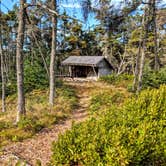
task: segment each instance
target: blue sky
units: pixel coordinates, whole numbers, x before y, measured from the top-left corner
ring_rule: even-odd
[[[81,15],[82,10],[81,12],[81,7],[79,3],[78,4],[78,0],[67,0],[67,3],[66,0],[61,0],[60,7],[60,9],[61,11],[66,10],[67,14],[69,14],[69,15],[77,18],[78,19],[83,20],[82,13]],[[18,4],[19,2],[19,0],[0,0],[2,3],[1,8],[3,12],[8,12],[6,11],[11,10],[14,4]],[[94,15],[92,14],[91,14],[88,19],[87,23],[85,25],[84,23],[84,28],[89,28],[87,27],[92,26],[98,24],[98,22],[94,19]],[[118,5],[121,0],[112,0],[112,4],[118,7]],[[161,5],[166,5],[166,0],[163,0]],[[96,4],[94,3],[98,0],[92,0],[95,1],[92,3]]]
[[[77,0],[67,0],[68,2],[62,0],[61,5],[63,8],[74,9],[74,8],[77,9],[81,8],[81,7]],[[2,3],[2,9],[5,13],[6,12],[11,9],[12,9],[12,8],[14,4],[18,4],[19,2],[19,0],[0,0]],[[112,0],[112,4],[117,5],[120,3],[118,2],[122,0]],[[165,4],[166,6],[166,0],[162,0],[162,4]],[[97,0],[93,0],[95,4],[95,2]]]
[[[61,4],[60,5],[60,10],[62,13],[65,9],[67,13],[67,14],[73,17],[75,17],[80,20],[83,20],[82,11],[81,7],[77,0],[68,0],[68,2],[67,4],[65,0],[62,0]],[[16,4],[18,5],[19,4],[19,0],[0,0],[2,2],[1,6],[1,10],[6,13],[7,12],[12,9],[13,5]],[[92,14],[90,14],[88,19],[86,23],[84,24],[83,25],[85,29],[87,29],[92,26],[98,24],[98,22],[94,19],[94,15]]]
[[[10,1],[12,0],[1,0],[2,3],[1,8],[2,11],[6,12],[11,9],[12,9],[12,8],[15,3],[15,2]]]

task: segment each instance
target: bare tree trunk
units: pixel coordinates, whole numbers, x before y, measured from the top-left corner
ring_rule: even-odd
[[[4,65],[4,59],[3,54],[2,45],[0,42],[0,49],[1,63],[1,71],[2,85],[2,112],[5,112],[6,111],[5,96],[5,92],[6,82],[5,78]]]
[[[1,72],[2,86],[2,112],[5,112],[6,111],[5,96],[5,87],[6,83],[5,79],[5,75],[4,66],[5,68],[4,63],[4,58],[2,44],[2,24],[0,21],[0,50],[1,64]],[[0,3],[0,13],[1,11],[1,1]]]
[[[144,66],[145,56],[145,51],[144,47],[141,51],[141,55],[140,64],[140,68],[138,77],[138,81],[137,92],[139,92],[142,88],[142,79]]]
[[[4,58],[2,44],[2,28],[1,17],[0,19],[0,51],[1,65],[1,72],[2,86],[2,112],[5,112],[6,110],[6,108],[5,105],[6,107],[5,102],[5,87],[6,83],[5,78],[4,63]],[[0,2],[0,12],[2,16],[1,9],[1,0]]]
[[[141,36],[142,40],[142,47],[141,52],[140,63],[138,79],[137,92],[138,93],[142,88],[142,82],[143,72],[145,60],[146,46],[147,35],[148,27],[148,21],[147,10],[149,9],[145,8],[145,12],[143,16],[142,25],[142,38]]]
[[[133,90],[136,91],[137,91],[137,93],[141,90],[142,86],[142,81],[144,65],[146,49],[147,32],[148,30],[148,22],[147,9],[145,6],[145,11],[143,12],[145,12],[142,19],[142,31],[140,35],[139,50],[138,54],[136,58],[136,59],[135,76],[133,84]]]
[[[50,67],[50,84],[49,99],[49,103],[52,107],[54,105],[55,89],[55,64],[56,48],[56,43],[57,27],[57,16],[52,15],[52,43],[51,52]],[[52,0],[51,3],[52,6],[52,10],[56,11],[56,0]]]
[[[159,58],[158,53],[159,53],[158,49],[158,45],[157,38],[158,40],[157,32],[156,17],[156,0],[153,0],[152,3],[153,14],[152,18],[153,24],[153,29],[154,33],[153,31],[154,35],[154,50],[155,60],[155,64],[154,68],[157,72],[159,69]]]
[[[19,122],[22,116],[23,117],[24,117],[26,113],[25,106],[24,86],[23,83],[24,78],[23,71],[23,49],[24,41],[25,23],[25,10],[24,6],[26,2],[26,0],[20,0],[19,18],[18,29],[17,41],[16,52],[16,60],[17,78],[17,86],[18,102],[17,115],[16,122]]]
[[[142,37],[142,33],[140,36],[139,47],[139,49],[136,57],[136,61],[134,75],[134,80],[132,90],[135,91],[136,91],[138,84],[139,69],[140,58],[141,52],[141,47]]]

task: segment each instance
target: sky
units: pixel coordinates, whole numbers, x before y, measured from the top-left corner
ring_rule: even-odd
[[[61,5],[63,8],[74,9],[74,8],[76,9],[80,9],[81,7],[77,0],[68,0],[68,4],[65,0],[63,1],[62,1]],[[6,12],[11,9],[12,9],[12,8],[14,4],[18,4],[19,2],[19,0],[0,0],[2,3],[2,9],[5,13]],[[118,5],[118,4],[120,0],[112,0],[112,4],[117,5]],[[165,4],[166,7],[166,0],[162,0],[162,4]],[[95,3],[95,0],[91,0],[94,1]]]
[[[82,13],[81,6],[78,2],[78,0],[67,0],[68,2],[67,4],[66,0],[61,0],[60,9],[61,13],[62,12],[65,10],[66,10],[67,14],[73,17],[75,17],[80,20],[84,20],[83,19]],[[16,4],[18,5],[19,4],[19,0],[0,0],[2,4],[1,3],[1,8],[3,12],[7,12],[12,9],[13,5]],[[92,14],[90,14],[88,19],[86,23],[85,25],[84,23],[84,28],[88,28],[92,26],[92,27],[96,25],[97,24],[99,23],[93,18],[96,17]],[[115,6],[118,6],[120,0],[112,0],[112,4]],[[162,0],[162,4],[159,5],[165,5],[166,8],[166,0]],[[92,0],[94,4],[95,4],[96,0]]]
[[[60,11],[63,12],[64,10],[68,13],[67,14],[80,20],[83,20],[81,5],[79,4],[77,0],[68,0],[68,3],[66,3],[66,0],[62,0],[62,3],[60,5]],[[2,4],[1,5],[1,10],[6,13],[11,10],[14,5],[19,5],[19,0],[0,0]],[[94,26],[99,23],[93,18],[96,17],[92,14],[90,14],[88,19],[86,23],[84,24],[83,25],[84,29],[89,29],[89,28]]]

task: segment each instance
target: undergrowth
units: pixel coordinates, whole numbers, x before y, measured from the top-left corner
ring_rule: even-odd
[[[144,89],[149,87],[154,88],[158,88],[161,86],[159,85],[166,84],[166,67],[164,68],[162,68],[158,71],[150,70],[146,69],[143,75],[143,87]]]
[[[91,99],[91,103],[89,107],[89,109],[90,113],[97,115],[99,115],[108,110],[108,108],[115,106],[118,107],[122,106],[122,105],[126,98],[127,98],[131,95],[130,94],[123,90],[114,88],[115,89],[109,89],[96,92],[92,95]]]
[[[10,142],[21,141],[24,139],[31,137],[36,133],[40,131],[42,128],[46,127],[50,127],[54,124],[58,123],[60,121],[64,120],[68,117],[69,117],[72,111],[77,107],[77,103],[78,103],[75,90],[71,87],[66,85],[60,85],[56,90],[55,106],[52,108],[49,107],[48,102],[48,91],[46,90],[42,90],[38,89],[26,94],[26,106],[27,114],[25,118],[20,121],[16,126],[15,122],[16,116],[16,110],[13,108],[16,108],[16,96],[15,94],[7,98],[7,110],[5,113],[1,113],[0,116],[0,146],[6,145]]]
[[[118,75],[114,74],[109,75],[100,77],[100,81],[105,82],[109,84],[115,85],[119,87],[123,87],[126,88],[131,85],[132,85],[132,82],[134,77],[133,75],[125,74]]]
[[[71,131],[67,131],[64,135],[60,135],[58,142],[54,142],[52,150],[53,150],[51,165],[77,165],[96,166],[100,165],[104,166],[108,165],[115,166],[119,165],[128,166],[148,166],[146,165],[164,166],[166,162],[166,147],[165,143],[166,133],[165,127],[166,111],[166,86],[162,86],[158,89],[150,90],[148,89],[144,91],[138,96],[133,97],[133,98],[126,101],[122,107],[118,107],[117,105],[112,106],[111,97],[108,100],[110,101],[105,112],[102,112],[102,110],[105,106],[107,98],[104,102],[98,100],[98,97],[93,99],[91,108],[98,103],[97,107],[91,111],[100,110],[101,112],[100,116],[94,117],[87,121],[83,123],[79,124],[74,124]],[[120,102],[117,99],[115,96],[115,101]],[[102,101],[102,95],[101,98]]]

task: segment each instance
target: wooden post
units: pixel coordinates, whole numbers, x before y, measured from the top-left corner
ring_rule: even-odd
[[[96,73],[95,68],[96,67],[92,66],[94,72],[98,79],[98,74]]]

